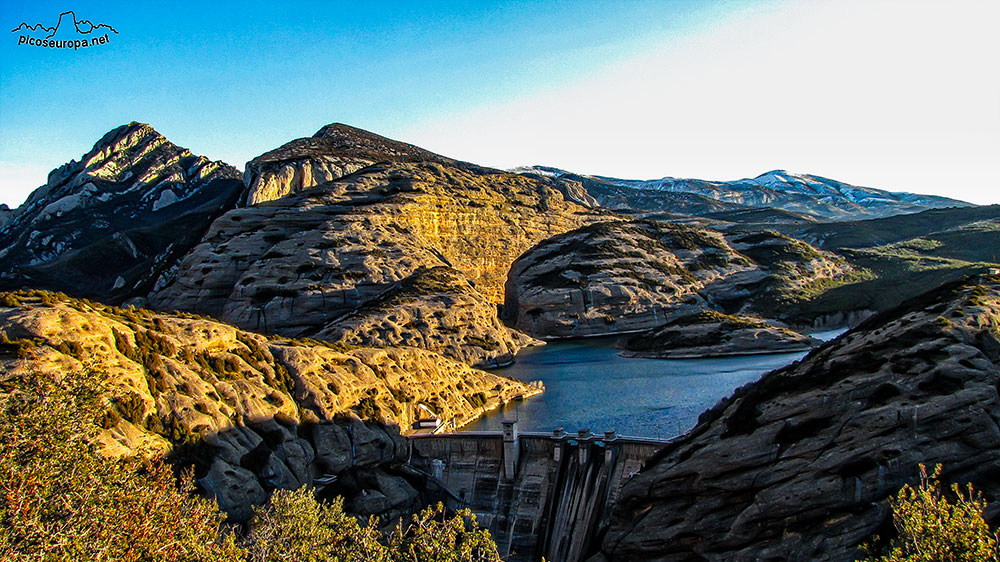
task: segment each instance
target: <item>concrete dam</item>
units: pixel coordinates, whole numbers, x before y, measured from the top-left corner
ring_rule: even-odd
[[[410,464],[430,475],[432,480],[443,487],[450,507],[472,509],[481,527],[489,529],[501,552],[507,562],[536,562],[544,556],[549,562],[578,562],[595,549],[598,531],[605,526],[622,484],[641,469],[645,460],[667,441],[619,437],[612,431],[597,436],[584,429],[573,435],[559,430],[549,433],[519,433],[516,421],[503,423],[503,432],[460,433],[411,436]]]

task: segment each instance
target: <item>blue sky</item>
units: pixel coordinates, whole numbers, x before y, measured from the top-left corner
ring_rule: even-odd
[[[0,202],[15,206],[57,165],[82,155],[109,129],[132,120],[148,122],[175,143],[240,167],[249,159],[294,138],[310,135],[327,122],[344,122],[458,158],[500,167],[543,163],[586,173],[642,178],[669,176],[735,180],[776,168],[818,174],[872,187],[948,195],[981,203],[1000,202],[1000,80],[992,69],[1000,44],[993,26],[999,11],[995,2],[897,2],[748,0],[723,2],[292,2],[280,3],[0,2],[0,123]],[[8,32],[21,22],[51,24],[68,8],[80,18],[112,25],[119,31],[108,44],[75,51],[17,45],[18,34]]]

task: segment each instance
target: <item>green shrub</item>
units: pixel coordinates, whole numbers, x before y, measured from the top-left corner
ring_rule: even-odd
[[[357,411],[359,416],[363,419],[380,419],[381,415],[380,408],[373,398],[369,397],[365,397],[353,408]]]
[[[344,513],[341,497],[330,503],[318,502],[307,487],[296,490],[276,490],[266,506],[256,507],[245,547],[251,562],[280,562],[294,560],[356,562],[501,562],[496,545],[487,531],[478,528],[474,515],[468,510],[462,510],[452,517],[447,517],[443,506],[430,507],[413,517],[408,526],[401,521],[388,536],[380,532],[378,518],[371,518],[363,523]]]
[[[275,361],[273,365],[273,376],[268,370],[264,370],[265,378],[268,385],[285,393],[294,398],[295,382],[288,369],[284,364]]]
[[[114,411],[121,417],[138,426],[141,425],[145,417],[145,402],[138,394],[130,392],[126,396],[118,397],[112,401]]]
[[[57,347],[57,350],[61,353],[72,356],[77,359],[83,360],[85,357],[85,351],[82,345],[75,341],[67,341],[63,340]]]
[[[5,355],[13,355],[20,359],[28,358],[33,355],[39,344],[38,341],[25,338],[20,338],[10,339],[6,333],[0,333],[0,356]]]
[[[0,294],[0,306],[9,307],[16,307],[20,305],[20,300],[15,293],[7,292]]]
[[[389,386],[388,389],[390,393],[397,402],[404,403],[408,403],[413,399],[406,392],[401,389]],[[461,386],[461,383],[458,384]],[[461,388],[458,389],[461,390]]]
[[[135,347],[132,346],[128,339],[124,334],[113,328],[112,329],[116,349],[127,358],[135,362],[141,362],[139,354]]]
[[[965,489],[954,483],[950,489],[955,498],[954,503],[943,494],[938,479],[942,468],[939,464],[929,476],[924,465],[920,465],[921,481],[918,487],[904,486],[891,502],[898,537],[879,555],[875,553],[876,548],[868,544],[861,546],[869,555],[864,562],[983,562],[1000,560],[999,538],[996,532],[992,532],[983,518],[987,505],[980,494],[975,492],[970,483]]]

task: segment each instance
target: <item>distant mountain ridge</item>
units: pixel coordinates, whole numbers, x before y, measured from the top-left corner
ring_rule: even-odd
[[[815,175],[790,173],[784,170],[772,170],[756,177],[732,181],[716,181],[667,177],[650,180],[639,180],[577,174],[556,168],[542,166],[519,167],[512,170],[520,173],[570,179],[582,182],[591,194],[604,205],[621,210],[653,212],[664,211],[684,211],[684,207],[664,208],[665,204],[674,204],[679,195],[694,196],[710,200],[702,202],[703,208],[694,207],[691,214],[726,211],[741,208],[767,206],[828,220],[843,220],[881,217],[897,214],[917,212],[934,208],[974,206],[965,202],[944,197],[890,191],[853,185]]]

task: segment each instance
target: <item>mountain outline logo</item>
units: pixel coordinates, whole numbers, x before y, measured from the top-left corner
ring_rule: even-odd
[[[70,10],[61,13],[55,25],[51,27],[47,27],[40,22],[30,26],[27,22],[22,21],[12,32],[36,33],[42,31],[48,34],[41,39],[22,33],[18,39],[18,45],[22,45],[55,48],[72,48],[76,50],[80,48],[105,44],[111,40],[108,32],[118,35],[118,31],[109,24],[101,23],[96,24],[86,19],[78,19],[74,11]],[[91,37],[80,39],[69,39],[57,40],[53,38],[63,25],[65,16],[70,16],[72,25],[77,34]],[[94,31],[107,30],[102,36],[93,36]]]

